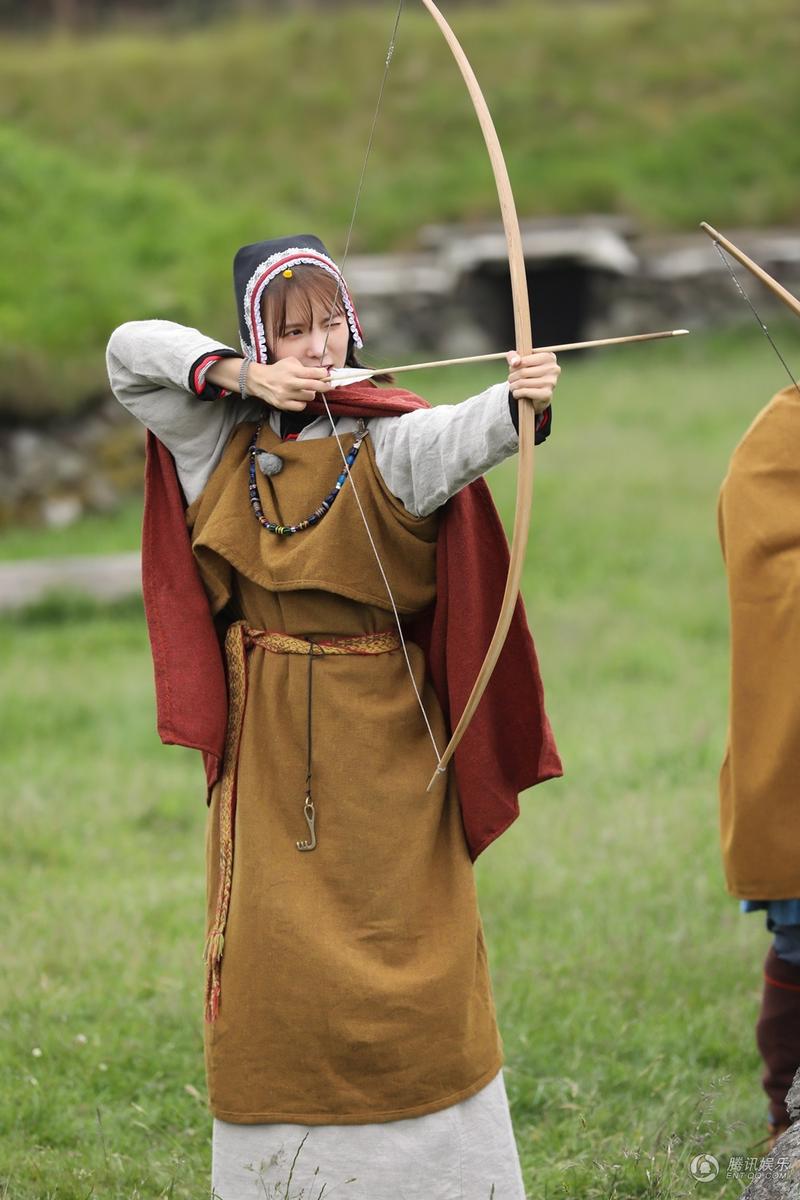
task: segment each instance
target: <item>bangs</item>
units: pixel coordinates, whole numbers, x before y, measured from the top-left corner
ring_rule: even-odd
[[[274,358],[274,347],[279,339],[285,335],[287,327],[287,312],[292,320],[309,325],[313,323],[315,312],[322,313],[327,319],[337,294],[337,283],[327,272],[305,263],[292,268],[293,273],[291,279],[279,274],[265,289],[262,300],[262,315],[270,358]],[[340,291],[332,315],[346,316]]]

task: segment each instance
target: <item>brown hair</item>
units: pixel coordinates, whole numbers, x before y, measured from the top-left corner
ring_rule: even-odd
[[[284,336],[287,328],[287,310],[290,297],[297,302],[299,319],[312,325],[315,309],[329,314],[337,292],[337,281],[325,271],[309,264],[299,264],[292,268],[292,276],[288,278],[281,274],[269,283],[262,296],[262,315],[269,354],[274,361],[273,349],[278,338]],[[345,362],[347,366],[359,368],[364,365],[356,358],[351,331]],[[345,308],[340,294],[337,298],[333,314],[346,317]],[[379,375],[374,377],[377,382],[393,382],[392,375]]]

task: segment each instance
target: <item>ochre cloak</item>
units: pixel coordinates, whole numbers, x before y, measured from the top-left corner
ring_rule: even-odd
[[[728,890],[744,899],[778,899],[800,897],[800,393],[793,385],[779,392],[755,419],[734,452],[720,493],[718,513],[720,538],[728,576],[731,650],[730,715],[728,742],[720,776],[720,810],[722,849]]]

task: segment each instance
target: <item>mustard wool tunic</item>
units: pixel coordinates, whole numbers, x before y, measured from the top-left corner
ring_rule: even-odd
[[[215,1117],[230,1123],[365,1124],[419,1116],[456,1104],[484,1088],[498,1074],[502,1059],[473,873],[464,838],[453,771],[427,793],[434,757],[400,649],[374,654],[314,655],[276,651],[254,643],[247,656],[247,688],[238,761],[232,885],[225,935],[219,1015],[204,1025],[209,1105]],[[213,610],[250,627],[318,640],[395,630],[391,607],[349,483],[319,525],[290,537],[272,536],[257,523],[248,498],[248,448],[255,425],[239,425],[201,496],[186,510],[194,552]],[[426,608],[434,600],[437,515],[416,518],[385,488],[367,435],[352,472],[402,617]],[[283,442],[264,424],[258,446],[279,452],[285,466],[278,476],[256,478],[265,516],[288,525],[305,518],[330,490],[342,467],[334,437]],[[219,886],[219,783],[212,792],[207,835],[208,924],[211,929]],[[418,646],[408,646],[414,673],[438,744],[446,744],[445,725]],[[316,810],[317,849],[303,854],[295,844],[309,834],[305,816],[310,681],[312,789]]]
[[[798,680],[800,665],[800,528],[800,396],[793,385],[779,391],[758,414],[733,453],[720,494],[718,512],[719,532],[727,572],[730,612],[731,677],[728,739],[720,776],[720,824],[723,859],[728,890],[741,900],[795,900],[800,894],[800,826],[798,800],[800,769],[800,710]]]

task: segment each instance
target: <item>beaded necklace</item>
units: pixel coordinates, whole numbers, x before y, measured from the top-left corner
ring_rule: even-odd
[[[368,431],[361,421],[358,433],[350,450],[346,456],[346,464],[331,491],[316,509],[306,518],[297,524],[286,526],[270,521],[265,517],[258,492],[256,470],[257,443],[262,426],[261,422],[256,428],[249,449],[249,498],[256,518],[264,529],[271,533],[281,536],[289,536],[313,526],[319,522],[331,508],[342,488],[357,456],[362,443]]]

